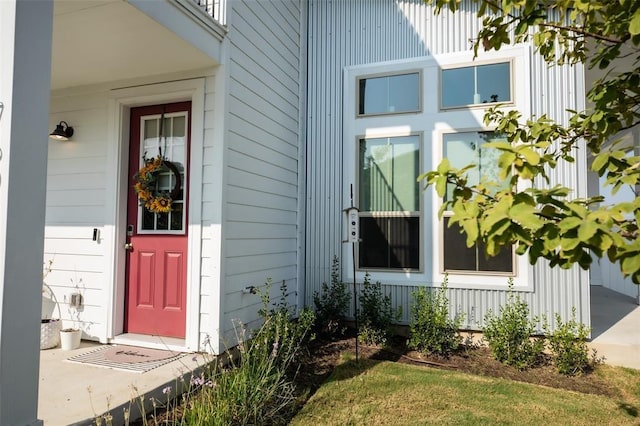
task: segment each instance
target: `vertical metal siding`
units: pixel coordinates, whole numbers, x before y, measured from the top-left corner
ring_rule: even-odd
[[[481,24],[476,17],[477,5],[468,5],[454,15],[447,10],[434,16],[432,8],[420,0],[309,0],[308,53],[307,176],[306,304],[312,304],[312,293],[319,290],[321,283],[329,281],[332,256],[351,253],[342,246],[342,209],[349,201],[341,199],[343,187],[349,183],[342,180],[343,156],[342,130],[343,100],[342,74],[345,67],[357,65],[467,51]],[[560,313],[565,319],[576,306],[579,321],[589,324],[588,274],[576,268],[569,270],[552,269],[540,262],[533,268],[534,292],[520,292],[520,297],[527,301],[534,315]],[[583,72],[580,67],[549,67],[539,58],[532,54],[530,60],[531,113],[539,116],[545,113],[551,117],[566,121],[566,109],[581,107],[584,94],[575,92],[582,82]],[[451,312],[466,314],[464,328],[478,329],[489,308],[497,312],[508,296],[504,290],[449,289]],[[391,295],[394,306],[403,305],[402,322],[408,322],[411,294],[416,285],[383,285],[384,292]],[[552,184],[560,183],[577,189],[576,196],[584,195],[586,189],[579,185],[579,167],[563,165],[551,173]],[[430,227],[430,217],[425,213],[424,224]]]

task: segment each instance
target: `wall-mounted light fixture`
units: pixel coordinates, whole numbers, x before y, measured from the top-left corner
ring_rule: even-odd
[[[60,122],[52,133],[50,133],[49,137],[56,140],[66,141],[73,136],[74,132],[74,128],[69,126],[65,121],[60,121]]]

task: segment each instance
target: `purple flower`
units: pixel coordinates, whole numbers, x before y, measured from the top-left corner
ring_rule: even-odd
[[[194,386],[202,386],[204,383],[205,382],[203,377],[201,376],[192,376],[190,382],[191,385]]]
[[[171,386],[169,386],[165,387],[162,391],[162,393],[166,395],[170,394],[172,389]]]

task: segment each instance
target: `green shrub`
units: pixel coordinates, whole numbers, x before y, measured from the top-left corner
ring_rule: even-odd
[[[484,338],[487,342],[494,357],[502,363],[513,366],[519,369],[525,369],[536,365],[540,360],[544,345],[544,340],[534,336],[537,319],[529,320],[529,309],[527,303],[512,293],[512,283],[510,279],[508,300],[507,304],[500,308],[500,313],[496,316],[490,310],[485,317],[485,325],[483,329]]]
[[[257,345],[266,348],[265,350],[270,351],[274,348],[279,362],[286,368],[294,360],[306,346],[309,340],[314,337],[311,333],[315,320],[315,315],[311,309],[305,308],[300,311],[297,319],[292,319],[296,309],[287,303],[287,287],[284,279],[280,287],[281,297],[277,304],[271,304],[270,297],[271,280],[267,279],[264,291],[258,291],[263,304],[262,308],[258,312],[263,320],[259,333],[255,333],[249,344],[252,346]]]
[[[576,310],[574,306],[570,320],[563,323],[559,314],[555,314],[556,324],[555,332],[550,332],[550,327],[545,319],[543,327],[547,336],[549,347],[553,357],[554,363],[559,373],[567,375],[574,375],[586,372],[591,366],[591,361],[596,362],[596,359],[590,360],[588,347],[586,341],[589,334],[589,328],[583,324],[576,321]]]
[[[358,311],[359,329],[359,338],[366,344],[382,345],[386,344],[393,335],[392,323],[400,318],[401,314],[400,308],[394,309],[391,305],[391,297],[382,293],[380,282],[371,283],[369,273],[365,273],[363,288],[358,297],[359,303]]]
[[[457,349],[462,340],[458,330],[464,317],[456,315],[454,319],[449,318],[449,301],[446,295],[447,287],[447,277],[439,289],[431,289],[421,288],[417,291],[412,293],[413,302],[411,308],[410,334],[409,347],[424,353],[430,353],[447,356]]]
[[[181,424],[206,424],[217,425],[240,424],[286,424],[298,402],[293,381],[299,364],[295,360],[301,353],[308,341],[313,324],[314,314],[310,309],[302,309],[297,320],[292,318],[293,308],[286,303],[287,290],[284,281],[281,287],[282,297],[279,303],[272,305],[269,297],[271,281],[267,280],[266,291],[260,293],[263,305],[259,312],[265,322],[254,332],[250,340],[241,324],[236,329],[239,342],[236,359],[229,354],[230,364],[226,367],[214,362],[209,371],[191,381],[197,388],[191,391],[182,408],[183,412]]]
[[[348,308],[350,300],[350,295],[347,290],[347,286],[340,278],[338,257],[334,256],[332,263],[330,284],[323,283],[321,292],[314,292],[313,298],[316,312],[316,327],[319,333],[328,337],[332,337],[343,333],[345,328],[344,321],[344,316]]]

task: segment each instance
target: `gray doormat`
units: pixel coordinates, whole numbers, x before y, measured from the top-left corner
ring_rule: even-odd
[[[85,364],[113,369],[123,371],[142,373],[149,371],[178,359],[187,354],[173,351],[144,348],[131,346],[115,345],[117,346],[103,346],[85,353],[73,356],[66,360],[75,363]]]

